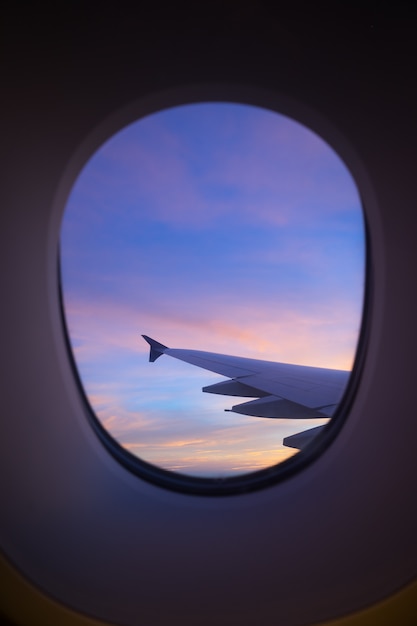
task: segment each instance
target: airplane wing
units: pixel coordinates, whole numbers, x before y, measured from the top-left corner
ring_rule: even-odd
[[[187,349],[172,349],[145,335],[141,335],[150,345],[149,361],[154,362],[163,354],[167,355],[227,377],[229,380],[203,387],[204,392],[233,396],[255,398],[249,401],[234,405],[230,410],[236,413],[255,417],[298,419],[331,417],[342,396],[349,377],[349,371],[321,368],[274,362]],[[301,449],[305,447],[324,425],[284,438],[284,445]]]

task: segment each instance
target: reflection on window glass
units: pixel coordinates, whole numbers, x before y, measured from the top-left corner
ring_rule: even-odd
[[[167,109],[141,119],[115,134],[92,156],[77,179],[66,206],[61,233],[61,261],[64,310],[75,361],[92,409],[109,433],[134,455],[159,467],[195,476],[224,477],[254,471],[286,460],[305,444],[290,436],[326,424],[334,412],[352,368],[362,316],[365,255],[363,215],[357,188],[341,159],[320,137],[295,121],[263,108],[229,103],[200,103]],[[290,369],[238,360],[222,362],[222,374],[198,367],[188,349],[278,363],[304,365],[311,369]],[[186,352],[168,353],[154,348],[154,362],[149,362],[150,345],[140,335],[144,334],[167,347]],[[235,381],[223,387],[224,393],[203,393],[201,388],[230,380]]]

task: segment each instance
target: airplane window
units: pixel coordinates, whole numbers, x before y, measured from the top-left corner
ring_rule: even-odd
[[[336,152],[314,132],[293,119],[263,108],[236,103],[214,102],[178,106],[147,115],[119,131],[98,149],[79,174],[66,205],[61,228],[61,287],[64,317],[75,364],[97,428],[108,443],[129,465],[170,476],[226,481],[277,467],[287,467],[318,441],[335,414],[346,389],[354,361],[361,328],[365,278],[365,229],[360,197],[352,176]]]

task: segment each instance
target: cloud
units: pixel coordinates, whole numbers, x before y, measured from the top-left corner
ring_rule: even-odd
[[[182,436],[178,437],[175,427],[159,432],[159,438],[144,429],[139,433],[137,439],[119,438],[121,444],[138,457],[165,469],[180,471],[196,475],[223,475],[252,471],[270,466],[292,456],[296,451],[282,447],[283,430],[280,424],[271,424],[274,428],[267,428],[265,423],[252,424],[248,426],[244,424],[222,429],[210,428],[196,420],[191,427],[187,425],[188,431],[194,434],[187,437]],[[196,438],[195,434],[203,434]],[[274,429],[275,433],[271,436]]]
[[[79,178],[69,204],[71,210],[88,211],[89,218],[98,226],[104,215],[108,220],[112,214],[119,220],[124,216],[138,223],[150,217],[154,220],[189,229],[201,228],[218,221],[238,214],[243,222],[281,225],[308,220],[316,221],[322,214],[334,213],[359,205],[358,193],[349,173],[332,149],[316,135],[298,123],[270,112],[248,107],[224,107],[217,105],[223,113],[216,115],[216,123],[206,124],[211,115],[205,107],[185,107],[143,119],[114,136],[92,158]],[[233,123],[235,117],[242,119],[240,124]],[[179,122],[177,127],[171,122],[174,118]],[[188,121],[194,116],[194,124]]]
[[[250,357],[341,369],[350,369],[354,355],[356,342],[359,311],[349,303],[349,299],[324,303],[308,302],[298,307],[258,302],[252,302],[250,298],[244,303],[231,301],[223,294],[216,296],[208,294],[207,298],[194,302],[191,295],[189,301],[185,298],[170,311],[166,305],[156,312],[152,307],[141,308],[139,301],[136,308],[133,303],[116,303],[111,299],[76,300],[70,296],[67,300],[66,313],[76,360],[82,363],[95,362],[106,357],[106,362],[110,363],[128,359],[127,367],[132,368],[131,358],[148,353],[148,346],[140,335],[147,334],[169,346],[205,350]]]
[[[200,423],[194,423],[194,433],[202,432],[205,436],[200,438],[190,437],[186,438],[177,436],[174,430],[165,434],[165,440],[149,438],[144,432],[141,441],[122,442],[133,454],[162,468],[200,476],[224,476],[236,473],[255,471],[281,462],[294,455],[298,451],[282,446],[282,439],[289,434],[321,424],[326,420],[311,420],[307,424],[293,423],[288,424],[289,420],[253,420],[257,418],[246,418],[247,423],[236,424],[228,428],[202,431]]]
[[[132,135],[128,132],[121,132],[104,145],[92,158],[82,174],[70,202],[73,210],[82,210],[82,205],[87,206],[96,224],[103,213],[108,220],[113,214],[116,218],[127,217],[134,222],[149,217],[157,221],[194,228],[205,224],[216,216],[216,212],[210,207],[200,189],[197,180],[190,171],[189,162],[193,155],[187,154],[187,150],[179,137],[153,124],[151,138],[147,132]],[[149,124],[150,120],[142,120],[141,125]]]
[[[336,214],[356,206],[360,209],[359,195],[350,173],[335,152],[319,137],[300,124],[272,113],[266,112],[260,115],[248,115],[248,122],[238,144],[233,144],[230,150],[221,146],[206,171],[205,182],[217,186],[239,191],[239,201],[243,209],[244,218],[281,225],[295,221],[316,220],[330,213]]]

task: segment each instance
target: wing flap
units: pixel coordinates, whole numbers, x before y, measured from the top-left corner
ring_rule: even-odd
[[[289,400],[313,409],[326,406],[337,405],[341,399],[344,389],[347,376],[342,376],[339,385],[335,385],[333,381],[329,384],[319,369],[316,383],[309,382],[307,385],[303,376],[304,373],[301,368],[299,375],[299,379],[293,376],[289,379],[284,376],[280,379],[279,374],[274,378],[270,377],[266,377],[261,374],[256,374],[245,378],[245,384],[271,395],[285,398]],[[343,375],[347,375],[347,372],[342,372]]]
[[[255,398],[268,395],[266,392],[246,384],[237,379],[231,379],[233,380],[222,381],[202,388],[203,392],[230,396],[249,397]]]
[[[283,441],[284,446],[294,448],[300,450],[304,449],[314,439],[322,432],[326,425],[321,425],[289,436],[284,438]]]
[[[257,417],[270,418],[304,419],[321,418],[325,416],[319,411],[285,399],[274,396],[269,396],[254,400],[233,406],[231,410],[236,413]]]

